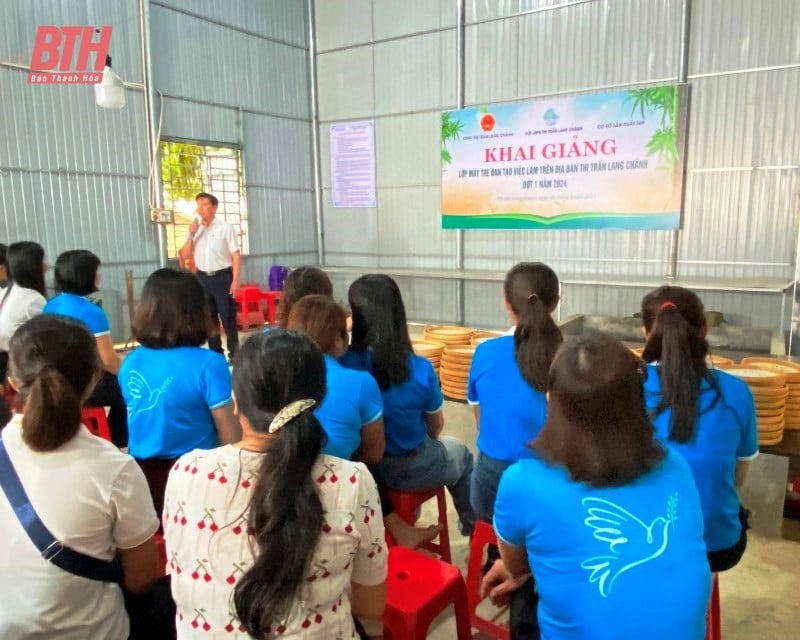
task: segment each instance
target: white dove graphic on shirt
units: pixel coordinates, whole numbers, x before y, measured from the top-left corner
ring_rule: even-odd
[[[137,371],[133,370],[127,385],[131,396],[136,402],[136,407],[128,406],[128,415],[129,419],[138,414],[152,409],[157,405],[159,397],[165,392],[173,380],[172,376],[165,379],[159,387],[152,389],[144,376]]]
[[[667,501],[667,515],[657,517],[648,525],[625,509],[614,503],[600,498],[583,498],[582,503],[587,509],[588,515],[584,520],[584,524],[593,530],[593,537],[602,543],[608,543],[610,554],[588,558],[581,563],[581,567],[591,572],[589,578],[590,583],[597,583],[601,595],[607,598],[616,579],[622,574],[638,566],[653,560],[663,554],[668,546],[670,525],[677,520],[678,493],[674,493]]]

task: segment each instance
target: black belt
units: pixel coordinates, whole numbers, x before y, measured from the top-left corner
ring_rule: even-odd
[[[211,277],[221,274],[232,272],[232,267],[228,267],[214,271],[204,271],[197,269],[197,273],[204,276]]]

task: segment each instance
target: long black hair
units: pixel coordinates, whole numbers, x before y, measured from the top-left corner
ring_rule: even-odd
[[[45,274],[44,264],[45,252],[40,244],[30,241],[14,242],[8,247],[6,255],[9,275],[12,282],[17,286],[32,289],[46,297]]]
[[[660,362],[659,373],[661,385],[661,398],[652,415],[657,415],[671,409],[669,439],[681,443],[691,442],[695,437],[701,381],[706,380],[716,395],[710,407],[722,398],[719,385],[707,366],[708,343],[705,338],[707,328],[704,307],[699,297],[691,290],[674,286],[662,286],[646,295],[641,302],[641,318],[648,337],[642,356],[646,362]]]
[[[266,637],[269,627],[286,619],[299,590],[306,580],[310,561],[322,531],[324,522],[322,504],[310,471],[325,442],[324,431],[310,409],[299,414],[276,433],[263,458],[258,479],[253,489],[248,518],[249,533],[256,541],[258,550],[255,561],[235,586],[234,604],[238,617],[250,635],[257,638]],[[233,387],[239,411],[257,431],[266,432],[272,420],[282,408],[298,400],[309,399],[320,403],[325,393],[325,362],[321,352],[309,338],[298,332],[276,330],[249,338],[237,353],[233,376]]]
[[[554,271],[544,263],[518,263],[507,273],[504,283],[504,293],[506,301],[517,318],[517,324],[514,334],[515,358],[523,377],[529,385],[543,393],[547,390],[548,372],[556,352],[563,339],[562,333],[551,315],[559,300],[559,281]]]
[[[353,319],[351,343],[351,350],[358,352],[370,351],[372,356],[372,365],[371,372],[381,390],[386,390],[391,386],[401,384],[410,378],[409,357],[413,352],[407,325],[406,314],[400,290],[395,281],[388,276],[381,274],[369,274],[356,279],[349,288],[348,297]]]

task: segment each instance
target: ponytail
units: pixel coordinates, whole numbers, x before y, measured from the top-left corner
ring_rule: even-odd
[[[664,287],[646,296],[642,304],[642,317],[649,335],[641,357],[647,362],[659,362],[660,400],[651,415],[655,417],[667,410],[671,410],[669,440],[680,443],[689,443],[695,438],[701,382],[706,379],[716,395],[709,409],[722,397],[719,385],[705,363],[709,345],[701,333],[705,326],[703,306],[698,297],[691,291],[677,287]]]
[[[323,446],[323,430],[311,412],[303,412],[280,429],[263,457],[258,480],[254,486],[248,519],[248,530],[257,543],[258,554],[254,562],[238,582],[234,592],[234,604],[237,615],[250,636],[261,638],[269,634],[271,625],[286,621],[298,591],[306,581],[309,565],[324,525],[323,510],[316,484],[311,476],[312,467]]]
[[[44,452],[53,451],[74,437],[81,425],[81,400],[62,373],[53,366],[46,366],[41,368],[37,376],[27,390],[25,401],[25,408],[22,420],[22,438],[33,451]]]
[[[559,302],[559,281],[553,270],[543,263],[519,263],[509,270],[504,281],[504,292],[506,301],[516,317],[517,325],[514,334],[515,359],[523,377],[530,386],[543,393],[547,390],[549,369],[558,348],[563,340],[562,333],[550,314]]]
[[[543,393],[547,391],[548,373],[555,354],[563,340],[560,329],[554,321],[547,306],[537,294],[531,294],[528,301],[517,316],[518,322],[514,334],[515,358],[523,377],[529,385]]]

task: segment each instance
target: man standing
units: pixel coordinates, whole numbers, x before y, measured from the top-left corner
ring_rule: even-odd
[[[238,239],[234,229],[227,221],[215,218],[219,200],[212,194],[201,192],[195,197],[200,223],[196,220],[189,226],[189,233],[178,254],[182,265],[193,257],[197,275],[208,297],[212,320],[217,326],[221,319],[227,338],[228,357],[233,359],[238,347],[237,313],[235,300],[240,284],[241,254]],[[208,341],[210,349],[223,354],[221,338],[216,332]]]

